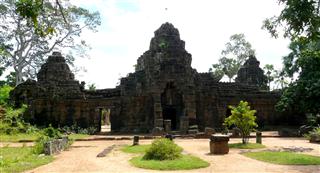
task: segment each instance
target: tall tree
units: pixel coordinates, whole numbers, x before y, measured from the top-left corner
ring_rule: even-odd
[[[274,81],[275,70],[273,65],[271,64],[266,64],[263,69],[264,69],[265,74],[267,78],[269,91],[271,90],[271,82]]]
[[[54,29],[52,34],[47,37],[42,37],[30,21],[30,19],[22,16],[17,11],[15,0],[2,0],[0,6],[0,20],[2,21],[0,24],[0,40],[4,40],[10,47],[3,46],[2,51],[3,49],[4,54],[0,54],[4,64],[7,66],[12,66],[16,75],[16,85],[22,82],[24,77],[34,78],[40,65],[44,63],[46,55],[54,50],[64,49],[64,51],[68,50],[67,61],[71,66],[74,59],[74,55],[81,56],[85,56],[85,50],[89,48],[85,41],[79,38],[82,32],[87,29],[95,32],[98,25],[100,25],[100,17],[98,12],[92,13],[85,9],[68,4],[65,4],[63,11],[63,15],[56,15],[56,9],[55,5],[44,0],[42,6],[45,7],[45,11],[41,10],[37,12],[37,20],[40,25],[41,22],[41,29],[45,31]],[[25,0],[29,2],[33,0]]]
[[[288,38],[292,41],[289,47],[291,51],[289,55],[284,57],[284,73],[293,79],[292,81],[284,91],[280,101],[276,107],[280,110],[284,110],[293,109],[298,110],[304,113],[320,114],[320,104],[319,100],[320,96],[320,38],[320,0],[279,0],[280,4],[285,5],[279,16],[275,16],[264,21],[263,28],[267,29],[274,37],[279,37],[279,30],[283,30],[284,34],[283,36]],[[295,73],[298,77],[294,77]],[[282,28],[279,26],[285,26]]]
[[[216,72],[220,73],[221,71],[229,78],[229,82],[231,82],[234,77],[237,73],[243,63],[247,60],[250,55],[254,55],[256,50],[252,49],[252,48],[251,44],[245,39],[245,35],[243,34],[235,34],[230,37],[230,41],[225,44],[225,49],[221,51],[221,56],[223,56],[219,59],[217,64],[213,64],[213,68],[216,69],[221,69],[219,72],[219,70]]]

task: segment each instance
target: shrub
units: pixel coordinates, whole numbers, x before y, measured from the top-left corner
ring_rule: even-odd
[[[250,105],[249,107],[248,102],[244,101],[240,101],[239,105],[237,107],[231,106],[228,107],[231,109],[231,116],[225,119],[224,124],[230,127],[230,126],[235,125],[238,129],[239,127],[242,138],[242,142],[243,144],[248,143],[249,139],[250,132],[256,127],[258,126],[256,122],[255,123],[256,118],[257,117],[253,115],[257,112],[255,110],[251,110]]]
[[[53,138],[58,139],[56,138],[61,138],[61,134],[59,130],[54,128],[50,125],[48,126],[50,127],[43,129],[43,135],[49,137],[49,138]]]
[[[43,135],[39,137],[36,142],[34,146],[33,147],[33,153],[37,154],[41,154],[44,153],[44,149],[45,143],[49,142],[49,141],[52,139],[47,136]]]
[[[173,160],[181,157],[182,148],[177,145],[172,141],[168,139],[164,138],[160,138],[162,139],[157,139],[152,143],[150,148],[148,149],[143,157],[143,159],[148,160]]]

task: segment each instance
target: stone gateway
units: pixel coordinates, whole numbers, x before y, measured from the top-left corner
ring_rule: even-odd
[[[30,122],[38,125],[69,126],[75,124],[81,127],[88,127],[93,126],[100,130],[103,109],[110,109],[111,132],[120,132],[149,133],[153,131],[160,132],[164,130],[164,125],[171,125],[165,129],[187,133],[190,126],[195,127],[202,131],[207,127],[217,129],[221,128],[225,117],[231,114],[228,105],[237,105],[240,100],[248,101],[253,109],[257,110],[258,124],[274,124],[282,116],[274,110],[274,106],[280,95],[275,92],[264,91],[260,89],[265,83],[265,77],[257,59],[251,56],[239,71],[236,82],[230,83],[220,82],[209,73],[199,73],[191,67],[192,55],[185,50],[185,42],[180,39],[179,31],[171,23],[165,23],[156,31],[154,36],[151,40],[150,47],[137,61],[135,72],[129,74],[121,80],[120,85],[115,88],[90,91],[84,89],[84,84],[77,81],[60,53],[54,52],[42,66],[37,76],[37,81],[29,80],[17,86],[10,95],[17,105],[24,103],[30,106],[24,117]]]

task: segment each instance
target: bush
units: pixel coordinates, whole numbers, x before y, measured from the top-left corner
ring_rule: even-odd
[[[59,130],[54,128],[50,125],[48,128],[43,129],[43,135],[49,137],[49,138],[53,138],[55,139],[60,138],[62,137],[60,132]]]
[[[36,142],[34,146],[33,147],[33,153],[37,154],[41,154],[44,153],[44,149],[45,143],[49,142],[49,141],[52,139],[47,136],[43,135],[39,137]]]
[[[172,141],[168,139],[164,138],[160,138],[162,139],[157,139],[152,143],[150,148],[148,149],[147,149],[146,153],[143,157],[143,159],[148,160],[173,160],[181,157],[182,148],[177,145]]]

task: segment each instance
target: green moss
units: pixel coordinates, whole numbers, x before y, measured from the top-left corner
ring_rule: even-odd
[[[260,152],[252,152],[244,153],[245,156],[258,160],[276,164],[287,165],[320,165],[320,157],[316,156],[307,155],[305,154],[301,154],[290,152],[277,152],[267,151],[264,151]]]
[[[207,167],[211,164],[197,157],[189,155],[181,155],[183,156],[179,158],[174,160],[162,160],[164,161],[157,160],[147,160],[143,159],[143,156],[141,156],[135,157],[130,160],[131,164],[137,167],[141,168],[157,170],[185,170],[201,168]]]
[[[150,148],[151,145],[136,145],[134,146],[126,146],[121,149],[123,152],[130,153],[145,153],[146,150]]]
[[[249,143],[245,144],[241,143],[232,143],[227,145],[229,145],[229,148],[245,149],[255,149],[264,148],[267,146],[257,143]]]
[[[0,172],[2,173],[21,172],[35,168],[42,165],[50,163],[54,159],[52,156],[48,156],[33,154],[32,149],[32,147],[19,147],[21,148],[15,147],[2,147],[4,148],[0,148]]]

